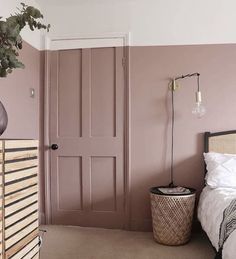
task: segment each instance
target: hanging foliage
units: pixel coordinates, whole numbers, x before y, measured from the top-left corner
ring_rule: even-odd
[[[13,69],[20,68],[25,68],[24,64],[18,60],[19,53],[18,52],[22,47],[22,42],[23,44],[22,38],[20,35],[21,30],[27,25],[33,32],[36,29],[45,29],[49,32],[50,25],[44,25],[38,20],[44,18],[40,11],[32,6],[28,6],[21,2],[21,8],[13,15],[9,16],[4,22],[0,16],[0,77],[6,77],[8,73],[12,73]]]

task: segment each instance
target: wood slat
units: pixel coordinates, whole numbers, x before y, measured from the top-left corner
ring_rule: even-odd
[[[11,184],[5,186],[5,195],[9,194],[13,192],[15,192],[24,188],[31,185],[39,183],[38,182],[38,177],[36,176],[22,181],[21,181]]]
[[[5,227],[7,227],[11,225],[17,221],[21,218],[22,218],[28,215],[36,210],[38,210],[38,203],[36,203],[32,205],[17,213],[5,219]]]
[[[6,258],[9,258],[15,254],[19,251],[27,244],[37,237],[38,235],[38,230],[36,230],[34,231],[28,235],[19,242],[10,248],[11,249],[6,250]]]
[[[5,183],[12,182],[10,181],[18,180],[25,177],[31,176],[35,174],[38,174],[38,169],[39,168],[35,167],[33,168],[32,168],[16,172],[12,173],[5,174]]]
[[[39,246],[37,246],[32,250],[27,254],[27,255],[22,258],[23,259],[32,259],[32,257],[34,257],[39,251]]]
[[[38,159],[34,159],[30,160],[22,161],[18,162],[10,163],[5,164],[5,171],[6,173],[9,172],[22,169],[25,168],[31,167],[34,166],[38,166]]]
[[[37,157],[38,155],[38,151],[37,149],[35,150],[27,150],[23,151],[9,152],[5,152],[5,161],[16,160],[20,159],[24,159],[28,158]]]
[[[5,243],[6,249],[7,249],[18,242],[19,241],[26,236],[32,231],[36,229],[37,227],[38,229],[39,224],[38,222],[34,222],[34,223],[30,225],[15,235],[6,240]]]
[[[34,195],[29,197],[10,206],[5,208],[5,216],[7,216],[21,209],[22,209],[28,205],[36,201],[38,201],[38,194],[36,194]]]
[[[0,235],[0,254],[1,256],[3,252],[3,231],[2,227],[3,223],[2,225],[2,221],[1,219],[0,230],[1,228]],[[0,255],[0,259],[1,259],[1,257]]]
[[[30,187],[26,189],[20,191],[16,193],[9,195],[5,197],[5,205],[7,205],[11,203],[16,202],[16,201],[26,197],[34,193],[38,192],[38,185],[37,185]]]
[[[38,253],[31,259],[39,259],[40,257],[39,258],[39,253]]]
[[[10,149],[21,148],[25,148],[38,147],[38,140],[5,140],[5,149]]]
[[[30,224],[34,221],[37,220],[38,216],[38,212],[36,212],[32,214],[23,220],[10,227],[5,230],[5,238],[7,238],[20,230]]]
[[[25,258],[27,257],[23,257],[28,253],[36,246],[37,246],[39,242],[39,238],[38,237],[36,238],[24,247],[18,252],[13,256],[12,255],[11,259],[18,259]],[[38,246],[37,249],[39,250]]]

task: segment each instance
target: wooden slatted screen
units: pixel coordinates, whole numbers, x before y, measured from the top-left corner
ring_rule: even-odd
[[[3,259],[3,247],[4,249],[3,240],[3,216],[4,218],[3,211],[3,150],[2,141],[0,141],[0,259]]]
[[[0,259],[25,259],[38,258],[39,248],[39,244],[38,229],[39,225],[38,204],[38,140],[1,140],[0,143],[0,195],[0,206],[1,210],[0,227],[1,231],[0,240]]]

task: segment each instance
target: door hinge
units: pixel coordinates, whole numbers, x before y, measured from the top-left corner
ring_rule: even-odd
[[[124,56],[122,59],[122,66],[125,67],[126,65],[126,58]]]

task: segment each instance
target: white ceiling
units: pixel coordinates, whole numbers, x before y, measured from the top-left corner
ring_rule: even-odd
[[[34,0],[39,4],[44,4],[42,5],[49,4],[67,4],[71,3],[76,4],[76,3],[84,1],[85,0]]]
[[[107,0],[34,0],[40,5],[58,5],[79,4],[83,4],[88,3],[86,4],[92,3],[97,4],[107,2]],[[124,2],[128,3],[138,1],[136,0],[119,0],[119,2]],[[111,0],[108,2],[118,2],[115,0]]]
[[[236,43],[236,35],[235,30],[236,18],[235,14],[236,4],[236,0],[198,0],[183,0],[179,1],[173,0],[26,0],[29,1],[36,1],[41,6],[47,22],[51,24],[50,36],[55,38],[62,37],[77,37],[81,35],[101,35],[108,33],[130,33],[130,45],[135,46],[166,45],[212,44],[227,43]],[[11,0],[3,0],[7,3]]]

